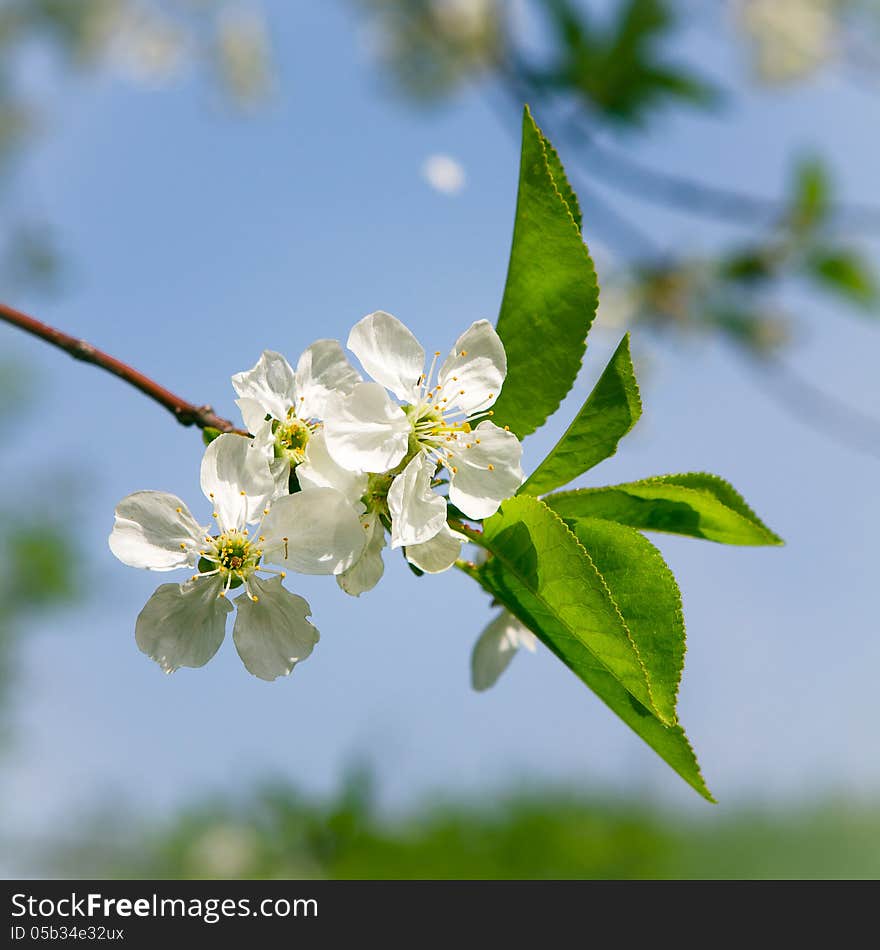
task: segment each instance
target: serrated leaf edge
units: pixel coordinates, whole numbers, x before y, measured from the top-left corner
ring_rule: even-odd
[[[629,357],[627,371],[627,376],[635,390],[635,402],[637,413],[633,413],[634,417],[629,427],[620,437],[609,455],[586,468],[575,477],[579,477],[616,455],[620,444],[626,436],[630,433],[642,416],[643,408],[640,389],[634,371],[629,343],[630,333],[626,332],[618,344],[608,364],[596,382],[597,386],[620,349],[622,342],[627,341],[627,353]],[[564,442],[580,416],[583,407],[576,414],[567,428],[548,453],[517,491],[517,494],[532,494],[528,489],[529,482],[548,460],[552,458],[557,450]],[[593,388],[584,404],[589,401],[596,387]],[[554,489],[548,490],[555,494],[565,494]],[[548,492],[540,492],[531,497],[539,497]]]
[[[674,772],[703,798],[714,805],[717,801],[710,791],[700,765],[699,759],[691,742],[679,720],[673,726],[668,726],[655,716],[654,718],[665,728],[679,731],[680,736],[691,755],[700,787],[685,777],[675,768],[654,748],[643,738],[636,733],[632,726],[621,720],[654,754],[668,765]],[[458,560],[455,565],[466,574],[476,581],[481,588],[480,569],[468,562]],[[590,689],[600,702],[620,719],[619,715],[594,691]],[[500,601],[498,603],[517,617],[517,613],[510,604]],[[487,591],[494,598],[498,596],[494,593]],[[555,657],[555,651],[548,647]],[[526,623],[519,616],[521,622]]]
[[[600,580],[603,590],[611,604],[636,658],[644,679],[648,697],[650,701],[652,713],[665,727],[677,725],[677,717],[670,720],[659,711],[655,700],[650,676],[638,648],[604,577],[598,569],[587,551],[562,518],[540,499],[526,495],[511,500],[527,499],[546,509],[579,549]],[[507,560],[488,545],[482,533],[466,530],[471,539],[501,561],[511,572],[514,576],[520,576],[509,564]],[[607,671],[613,677],[626,689],[617,676],[584,640],[573,629],[569,623],[559,618],[561,622]],[[558,616],[557,612],[536,592],[529,587],[533,595],[544,604],[551,613]],[[631,694],[637,702],[642,702],[639,698]]]
[[[701,496],[709,495],[744,523],[761,530],[770,539],[767,546],[783,546],[786,542],[769,528],[757,515],[733,485],[719,476],[705,472],[687,472],[656,476],[652,476],[634,481],[604,486],[592,486],[549,493],[541,498],[558,498],[582,495],[637,486],[655,484],[674,484],[676,488],[686,493]],[[717,497],[703,490],[674,483],[673,479],[685,476],[697,476],[709,478],[723,485],[733,493],[752,520],[728,505]],[[646,530],[655,531],[659,533],[676,535],[677,532],[651,528]],[[697,539],[722,544],[726,542],[718,542],[708,538]]]
[[[565,168],[556,151],[546,138],[534,118],[528,105],[525,105],[524,111],[537,135],[542,149],[544,169],[555,193],[566,213],[588,264],[592,279],[591,283],[596,295],[596,307],[586,327],[583,342],[578,361],[579,369],[569,386],[561,396],[556,408],[531,429],[520,436],[521,439],[533,433],[543,426],[557,410],[573,388],[583,366],[583,361],[587,346],[587,338],[596,318],[601,294],[594,262],[578,225],[565,198],[561,192],[553,175],[547,156],[547,146],[552,147],[561,167]],[[519,202],[514,216],[518,219]],[[572,188],[572,193],[577,197]]]
[[[674,573],[666,562],[660,550],[640,531],[630,526],[612,522],[619,527],[637,535],[650,548],[650,557],[659,562],[660,570],[667,575],[678,598],[678,603],[675,611],[676,619],[680,622],[683,639],[683,647],[673,695],[673,708],[676,712],[676,717],[672,724],[678,724],[677,709],[687,650],[687,635],[683,607],[683,596]],[[573,521],[605,521],[606,519],[591,516],[585,518],[569,519]]]

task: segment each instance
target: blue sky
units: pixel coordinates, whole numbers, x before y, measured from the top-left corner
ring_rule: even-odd
[[[23,297],[12,302],[132,363],[173,390],[234,416],[230,374],[252,365],[264,347],[295,356],[316,337],[340,337],[364,314],[381,307],[406,321],[429,349],[445,349],[473,319],[495,317],[503,285],[514,206],[518,148],[479,93],[468,93],[436,112],[419,112],[389,96],[343,3],[276,6],[271,26],[280,71],[275,99],[254,118],[233,117],[198,74],[169,90],[145,91],[105,76],[56,88],[50,131],[30,154],[14,183],[21,201],[51,217],[70,265],[66,292],[56,300]],[[204,514],[197,482],[201,440],[135,391],[12,330],[0,327],[0,350],[33,368],[38,399],[3,450],[16,497],[34,499],[34,472],[48,484],[57,470],[77,473],[84,491],[66,523],[85,553],[83,602],[28,628],[14,709],[16,741],[0,774],[8,828],[55,828],[97,799],[123,799],[158,813],[209,790],[234,792],[268,776],[284,776],[312,791],[328,791],[351,760],[370,761],[389,805],[406,804],[426,790],[477,791],[521,780],[558,779],[654,796],[701,814],[709,809],[546,651],[519,657],[493,691],[474,695],[468,683],[469,650],[490,613],[484,596],[458,572],[417,580],[392,556],[380,588],[354,601],[327,578],[295,578],[295,589],[310,600],[323,639],[311,658],[288,680],[266,684],[246,674],[229,640],[207,668],[164,676],[134,645],[134,619],[158,580],[117,563],[105,544],[116,501],[137,488],[169,489]],[[689,645],[680,711],[721,808],[743,796],[811,796],[831,787],[865,795],[880,790],[875,671],[880,663],[877,609],[878,462],[819,437],[760,394],[749,371],[711,340],[655,344],[635,334],[643,358],[645,417],[617,455],[581,481],[594,485],[676,471],[712,471],[729,478],[788,545],[781,549],[741,549],[671,538],[658,540],[683,589]],[[637,142],[641,159],[709,180],[771,194],[779,190],[793,154],[818,147],[829,156],[847,196],[878,204],[878,99],[830,76],[781,93],[752,91],[742,53],[698,21],[686,35],[689,56],[738,90],[727,111],[715,116],[675,115]],[[790,358],[802,373],[850,404],[880,415],[876,360],[880,327],[804,296],[795,300],[803,323]],[[576,411],[618,340],[614,333],[595,333],[582,376],[553,424],[525,444],[529,469]],[[718,239],[722,229],[613,197],[664,243],[698,249]],[[439,151],[456,157],[467,171],[467,187],[455,198],[431,191],[419,173],[425,158]],[[602,252],[599,279],[613,268],[613,257]],[[593,245],[588,205],[584,233]]]

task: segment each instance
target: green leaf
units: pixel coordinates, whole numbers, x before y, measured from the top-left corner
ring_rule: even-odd
[[[560,158],[555,148],[539,129],[539,133],[544,149],[548,168],[557,190],[565,203],[580,233],[582,233],[582,213],[577,195],[569,182]]]
[[[581,474],[615,453],[619,442],[632,428],[641,415],[641,402],[630,353],[628,333],[622,340],[592,392],[576,417],[556,445],[520,489],[521,493],[539,495],[565,485]]]
[[[811,255],[806,262],[807,274],[827,290],[834,293],[863,308],[870,309],[877,305],[880,295],[880,288],[868,262],[855,252],[848,250],[820,250]]]
[[[704,472],[661,476],[608,487],[583,489],[549,495],[544,498],[545,503],[566,520],[593,517],[617,522],[634,528],[685,535],[733,545],[781,545],[783,541],[763,524],[731,485],[719,477]]]
[[[624,525],[598,519],[583,519],[566,523],[586,550],[605,582],[634,640],[647,671],[654,701],[666,721],[675,722],[678,691],[684,663],[685,647],[685,630],[680,590],[672,573],[658,550],[638,531]]]
[[[827,217],[831,202],[831,186],[827,171],[821,160],[814,158],[801,161],[795,168],[794,187],[791,216],[795,229],[811,231]]]
[[[579,667],[588,657],[590,668],[604,668],[637,701],[657,715],[662,715],[654,703],[645,665],[607,586],[589,556],[570,529],[540,500],[527,496],[520,496],[504,502],[499,512],[484,523],[482,533],[469,532],[470,537],[493,554],[482,568],[489,574],[502,569],[512,594],[530,604],[541,631],[535,630],[580,675]]]
[[[496,556],[477,568],[462,566],[463,570],[471,576],[495,599],[519,619],[621,719],[689,784],[703,797],[710,801],[714,800],[702,777],[696,757],[684,731],[679,725],[665,726],[652,712],[637,700],[580,641],[569,637],[566,629],[553,613],[548,613],[540,599],[514,578]]]
[[[527,108],[524,114],[521,167],[512,247],[507,277],[497,328],[508,355],[508,374],[494,409],[494,422],[507,426],[521,438],[535,431],[553,413],[572,386],[580,368],[588,333],[598,306],[598,291],[593,264],[581,237],[578,224],[579,212],[556,155],[547,151],[544,139]]]

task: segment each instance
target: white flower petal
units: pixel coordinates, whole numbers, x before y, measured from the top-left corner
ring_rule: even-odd
[[[274,487],[269,500],[288,494],[291,464],[287,457],[275,457],[275,437],[272,431],[272,421],[263,419],[257,427],[250,429],[254,436],[249,450],[255,457],[250,460],[248,464],[260,469],[264,464],[268,466]]]
[[[296,393],[294,372],[283,355],[269,350],[263,352],[256,364],[251,370],[232,375],[232,384],[240,397],[254,400],[261,405],[265,413],[279,420],[286,420],[288,408],[295,404]]]
[[[507,361],[503,344],[493,326],[485,319],[474,323],[461,335],[441,368],[438,379],[442,387],[442,393],[448,400],[449,408],[457,407],[468,415],[490,408],[498,397],[507,372]]]
[[[357,596],[375,587],[384,573],[384,566],[382,552],[385,546],[385,530],[375,512],[362,515],[361,522],[365,527],[366,543],[362,554],[348,570],[337,576],[337,582],[341,589],[351,596]]]
[[[333,459],[341,466],[362,471],[380,473],[390,470],[400,463],[407,451],[411,425],[403,410],[392,401],[383,387],[377,383],[365,382],[357,385],[349,396],[328,401],[328,409],[325,424],[326,445]]]
[[[349,363],[338,341],[324,338],[315,342],[304,351],[298,362],[295,375],[297,396],[296,414],[302,419],[324,419],[328,397],[335,393],[347,395],[361,379],[360,374]]]
[[[265,581],[253,576],[248,583],[256,602],[243,595],[236,600],[237,612],[233,630],[233,637],[236,648],[246,668],[257,677],[269,681],[288,675],[296,664],[309,656],[319,639],[319,632],[306,618],[312,613],[309,605],[303,598],[288,592],[277,577]]]
[[[479,519],[488,517],[496,512],[501,502],[514,495],[524,480],[524,474],[521,467],[522,445],[515,435],[485,420],[466,436],[459,436],[452,464],[457,471],[451,472],[449,495],[450,501],[470,518]]]
[[[391,548],[414,545],[428,541],[438,533],[446,521],[446,500],[431,489],[431,483],[436,467],[434,462],[421,452],[411,460],[400,474],[395,477],[389,489],[387,500],[392,522]]]
[[[163,584],[155,591],[137,618],[135,630],[136,641],[141,651],[157,662],[169,674],[180,667],[202,667],[213,657],[224,639],[226,616],[233,606],[226,597],[219,596],[222,589],[222,581],[217,577],[196,579],[183,585]]]
[[[262,524],[261,535],[266,539],[262,544],[265,560],[305,574],[338,574],[350,567],[361,554],[366,540],[365,533],[354,507],[340,492],[330,488],[310,488],[275,500]]]
[[[367,372],[404,402],[414,402],[425,363],[425,353],[418,341],[408,328],[395,317],[383,311],[377,311],[360,320],[352,329],[346,345],[357,357]]]
[[[351,502],[357,505],[367,488],[368,477],[365,473],[338,465],[328,451],[324,432],[320,429],[309,441],[306,448],[306,457],[304,462],[297,466],[296,472],[301,488],[333,488],[339,491]]]
[[[268,427],[271,433],[271,423],[266,420],[267,413],[262,403],[255,399],[243,397],[235,401],[241,413],[244,424],[248,431],[252,434],[256,436],[259,430]]]
[[[484,630],[475,645],[471,660],[472,685],[475,690],[482,691],[491,687],[509,665],[519,647],[524,647],[534,653],[538,641],[536,637],[507,610],[503,610]]]
[[[451,530],[445,523],[439,532],[432,538],[424,543],[406,546],[405,553],[408,561],[424,572],[432,574],[445,571],[452,567],[460,555],[462,543],[467,539],[460,534]]]
[[[276,499],[289,493],[291,466],[289,459],[285,458],[272,458],[269,462],[269,470],[274,483],[274,487],[271,498]]]
[[[127,496],[116,506],[114,526],[109,538],[110,549],[117,558],[127,565],[150,570],[165,571],[195,565],[198,560],[198,553],[208,529],[198,524],[184,503],[177,497],[168,493],[155,491],[140,491]]]
[[[201,469],[201,486],[204,493],[212,502],[217,513],[220,526],[224,530],[241,528],[248,522],[259,520],[262,511],[276,494],[277,485],[264,456],[259,451],[251,451],[251,440],[231,433],[221,435],[210,443],[204,454]]]

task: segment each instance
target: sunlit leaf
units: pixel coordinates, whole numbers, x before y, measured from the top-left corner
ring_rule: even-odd
[[[565,520],[589,517],[602,518],[640,529],[680,534],[735,545],[778,545],[784,542],[766,527],[731,485],[719,477],[702,472],[661,476],[608,487],[582,489],[548,495],[543,500]]]
[[[632,364],[628,333],[621,342],[587,400],[563,436],[522,487],[521,492],[536,495],[561,487],[616,452],[619,441],[632,429],[641,414],[641,402]]]
[[[543,137],[527,109],[524,115],[521,167],[512,249],[497,329],[507,351],[508,375],[494,409],[496,423],[507,424],[520,438],[536,430],[553,413],[573,384],[579,370],[586,343],[586,337],[595,316],[599,293],[592,261],[582,241],[575,216],[562,194],[572,195],[565,181],[561,194],[551,169],[551,162],[559,174],[558,158],[549,159]]]

